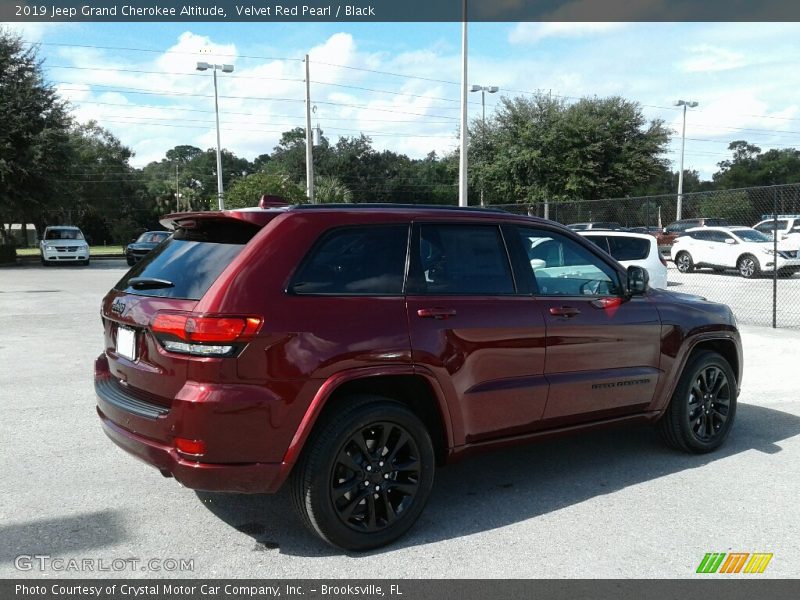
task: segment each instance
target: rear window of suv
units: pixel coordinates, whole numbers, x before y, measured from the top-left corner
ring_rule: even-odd
[[[649,254],[651,244],[650,240],[624,236],[613,236],[587,235],[586,238],[598,246],[619,261],[644,260]]]
[[[116,284],[115,289],[132,294],[161,297],[199,300],[224,270],[239,254],[260,228],[252,224],[230,220],[198,219],[192,228],[178,228],[170,240],[149,253]]]

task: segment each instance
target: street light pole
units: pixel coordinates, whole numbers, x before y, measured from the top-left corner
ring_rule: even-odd
[[[458,205],[464,207],[468,206],[467,154],[468,150],[467,141],[467,100],[468,96],[467,87],[467,59],[468,49],[467,34],[468,30],[467,23],[467,0],[463,0],[462,5],[463,14],[462,31],[462,50],[461,91],[460,134],[459,179],[459,188]]]
[[[678,191],[676,211],[676,220],[680,220],[682,216],[683,184],[684,162],[685,137],[686,117],[687,108],[693,108],[698,106],[698,102],[694,101],[689,101],[679,100],[674,103],[675,106],[683,106],[683,118],[681,144],[680,165],[679,172]]]
[[[490,86],[472,85],[470,91],[473,92],[481,91],[482,117],[482,134],[485,135],[485,93],[487,92],[491,94],[495,93],[500,90],[498,86]],[[484,193],[483,177],[481,177],[480,202],[480,206],[485,206]]]
[[[310,203],[315,204],[314,174],[313,169],[313,137],[311,125],[311,108],[310,85],[310,76],[309,55],[305,55],[305,88],[306,96],[305,100],[306,116],[306,165],[307,187],[307,196]]]
[[[232,73],[234,69],[233,65],[225,64],[221,65],[202,62],[198,62],[196,68],[199,72],[211,69],[213,72],[214,96],[217,146],[216,150],[217,172],[218,194],[218,206],[219,210],[224,210],[224,205],[222,167],[219,115],[218,99],[217,70],[221,70],[224,73]]]

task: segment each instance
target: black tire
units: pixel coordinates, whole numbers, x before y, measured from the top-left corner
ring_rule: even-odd
[[[680,272],[684,273],[688,273],[693,271],[695,267],[691,256],[688,252],[682,251],[676,255],[674,262],[677,268]]]
[[[737,260],[737,269],[741,276],[748,279],[758,277],[760,274],[759,264],[757,259],[753,256],[749,254],[745,254]]]
[[[48,266],[48,261],[46,261],[43,255],[40,255],[40,261],[42,266]]]
[[[423,511],[433,484],[435,464],[435,455],[429,432],[417,416],[401,403],[378,396],[354,396],[347,400],[309,439],[292,476],[291,493],[298,514],[308,528],[330,544],[348,550],[361,551],[384,546],[399,538],[409,530]]]
[[[738,388],[736,377],[729,363],[718,353],[711,351],[699,351],[691,356],[682,373],[680,379],[666,411],[658,423],[659,432],[666,443],[672,448],[686,452],[699,454],[710,452],[720,447],[729,434],[735,419]]]
[[[89,266],[90,264],[90,259],[85,259],[87,260],[82,261],[82,265],[85,266]]]

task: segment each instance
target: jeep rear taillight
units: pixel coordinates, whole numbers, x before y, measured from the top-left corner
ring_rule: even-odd
[[[263,321],[262,317],[252,316],[238,316],[220,315],[208,316],[191,313],[162,311],[157,313],[151,323],[151,330],[162,346],[168,351],[199,356],[213,356],[222,357],[235,355],[241,348],[257,334]]]

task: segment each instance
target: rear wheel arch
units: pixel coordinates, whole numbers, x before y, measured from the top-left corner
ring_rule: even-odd
[[[347,404],[352,398],[360,396],[374,396],[393,400],[407,406],[423,423],[428,431],[434,446],[437,464],[443,464],[452,445],[452,431],[446,406],[443,400],[425,376],[412,373],[363,375],[344,376],[331,390],[321,391],[321,396],[317,397],[307,411],[315,413],[300,444],[293,450],[291,446],[284,461],[295,463],[314,435],[325,427],[337,413],[339,408]]]

